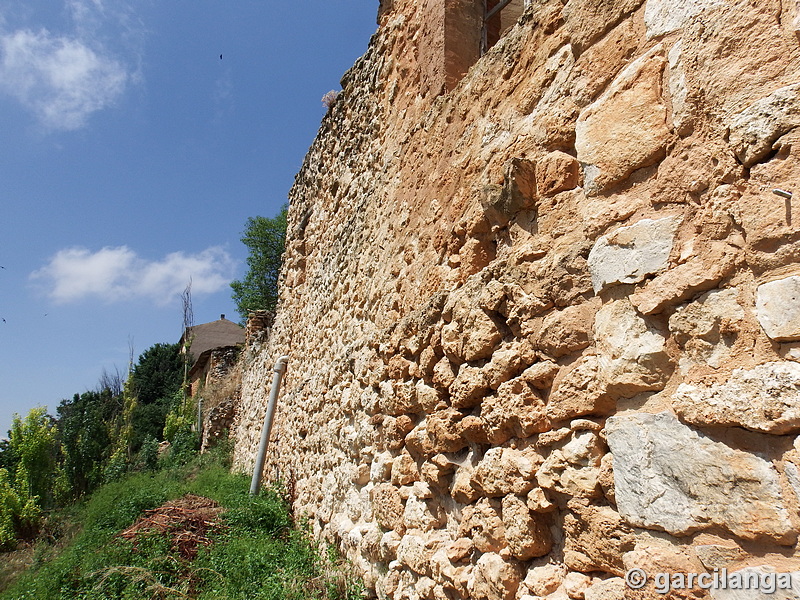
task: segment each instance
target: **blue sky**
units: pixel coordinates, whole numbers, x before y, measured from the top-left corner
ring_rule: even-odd
[[[365,50],[376,25],[376,0],[266,2],[262,1],[155,0],[0,0],[0,267],[0,398],[0,436],[9,429],[14,411],[23,415],[32,407],[43,404],[53,412],[61,399],[95,387],[103,370],[127,369],[130,342],[137,356],[154,343],[178,341],[182,325],[180,294],[191,277],[195,323],[216,320],[222,312],[238,321],[230,295],[229,280],[243,276],[247,251],[239,239],[248,216],[273,216],[279,210],[325,113],[319,99],[330,89],[338,89],[341,76]]]

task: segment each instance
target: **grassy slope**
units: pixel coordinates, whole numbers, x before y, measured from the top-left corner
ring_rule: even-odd
[[[152,473],[139,473],[102,487],[80,506],[70,509],[69,523],[78,523],[80,530],[66,547],[58,552],[42,541],[33,566],[8,589],[0,594],[0,600],[71,600],[76,599],[141,600],[151,598],[196,598],[202,600],[354,599],[360,597],[360,586],[345,575],[346,565],[319,554],[304,533],[292,525],[287,506],[278,493],[270,489],[254,499],[248,495],[249,482],[246,477],[231,474],[222,463],[205,456],[186,466]],[[145,511],[188,493],[209,497],[227,508],[223,518],[227,527],[209,549],[203,548],[195,560],[187,562],[171,551],[169,540],[155,534],[138,540],[137,545],[118,537],[119,532],[133,523]]]

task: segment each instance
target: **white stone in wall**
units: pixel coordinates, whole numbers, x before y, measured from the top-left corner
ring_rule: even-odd
[[[588,262],[594,290],[598,292],[612,284],[621,283],[639,283],[648,275],[656,273],[666,268],[669,263],[669,257],[673,247],[677,230],[680,224],[680,217],[665,217],[660,219],[643,219],[632,225],[622,227],[607,235],[601,236],[594,245],[588,257]]]
[[[594,335],[597,345],[600,375],[608,392],[616,396],[629,397],[639,392],[662,389],[668,378],[671,368],[670,360],[666,352],[664,336],[644,319],[626,298],[607,304],[599,310],[595,318]]]
[[[673,414],[665,412],[658,414],[635,413],[608,418],[606,426],[607,441],[613,456],[616,501],[620,513],[627,522],[635,526],[666,531],[671,534],[681,536],[711,527],[721,527],[744,539],[768,538],[781,544],[792,545],[797,536],[785,507],[777,471],[770,462],[757,456],[714,441],[678,421]]]
[[[800,433],[800,364],[793,362],[769,362],[750,369],[735,369],[728,380],[721,384],[681,384],[676,391],[674,401],[675,410],[685,421],[698,426],[737,426],[772,434]]]
[[[740,292],[738,288],[710,291],[689,303],[678,307],[669,319],[669,328],[675,339],[684,351],[680,359],[680,366],[685,373],[693,364],[707,364],[718,369],[730,354],[730,341],[723,336],[724,326],[729,330],[733,324],[745,319],[745,312],[737,300]]]
[[[690,117],[690,110],[687,104],[688,91],[685,71],[682,60],[682,41],[678,40],[670,50],[668,54],[669,76],[668,86],[670,94],[672,110],[672,118],[675,129],[681,132],[683,128],[687,123]]]
[[[730,132],[729,142],[736,155],[745,167],[751,166],[765,157],[771,151],[773,143],[781,136],[800,124],[800,83],[795,83],[778,89],[768,96],[758,100],[746,109],[733,117],[729,125]]]
[[[725,6],[727,3],[721,0],[647,0],[644,17],[647,30],[647,37],[650,39],[679,30],[692,18],[709,9]]]
[[[800,340],[800,276],[792,276],[763,284],[757,288],[756,299],[756,314],[759,322],[767,335],[772,339],[778,341],[787,341]]]

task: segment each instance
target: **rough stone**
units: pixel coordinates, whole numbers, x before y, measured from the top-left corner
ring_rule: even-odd
[[[800,593],[800,572],[796,571],[788,572],[784,571],[779,573],[771,564],[762,566],[748,567],[727,573],[728,577],[725,586],[713,587],[709,590],[712,600],[791,600],[797,598]]]
[[[397,559],[399,563],[406,566],[416,573],[422,575],[426,575],[430,573],[431,560],[433,553],[426,545],[426,541],[421,535],[415,534],[408,534],[403,536],[397,548]]]
[[[800,84],[792,84],[778,89],[767,97],[762,98],[734,117],[729,125],[730,132],[729,141],[736,155],[745,167],[749,167],[762,159],[771,151],[773,143],[781,136],[800,124]]]
[[[465,507],[459,528],[458,535],[470,539],[479,552],[498,552],[507,546],[506,533],[501,515],[501,501],[482,497],[476,504]]]
[[[427,499],[419,497],[413,490],[407,499],[403,515],[403,523],[409,529],[428,531],[442,527],[446,522],[446,517],[438,501],[434,499]]]
[[[555,151],[548,154],[538,161],[536,165],[536,176],[538,191],[542,196],[550,196],[562,191],[577,187],[579,180],[579,164],[575,157],[560,151]]]
[[[564,532],[566,536],[564,551],[564,562],[568,568],[583,572],[599,571],[622,576],[625,571],[623,560],[624,553],[633,550],[635,541],[633,530],[628,526],[620,515],[610,507],[589,504],[588,500],[573,499],[568,502],[569,511],[564,516]]]
[[[615,494],[620,514],[632,525],[666,531],[674,535],[685,535],[715,526],[721,527],[744,539],[768,539],[781,544],[792,544],[797,537],[783,502],[778,474],[770,463],[755,455],[713,441],[681,423],[670,413],[650,414],[636,413],[609,418],[606,424],[606,437],[614,459]]]
[[[376,485],[371,491],[370,496],[372,505],[376,520],[383,527],[387,529],[393,529],[402,528],[402,517],[404,510],[403,502],[398,489],[389,483],[384,483]]]
[[[580,357],[572,363],[563,366],[553,381],[552,391],[547,402],[548,415],[553,422],[584,415],[597,414],[606,414],[612,410],[613,402],[607,392],[606,380],[601,375],[601,362],[600,357],[594,354],[588,354]]]
[[[506,540],[510,552],[512,556],[523,561],[548,554],[551,550],[553,545],[552,535],[549,526],[550,520],[546,515],[533,513],[528,509],[525,499],[513,494],[504,497],[502,501],[502,517]]]
[[[455,408],[470,408],[480,403],[486,393],[490,388],[490,383],[486,372],[482,369],[464,364],[460,368],[457,376],[450,387],[450,397],[451,405]]]
[[[584,600],[619,600],[625,597],[626,591],[630,589],[626,584],[624,579],[619,577],[612,577],[607,579],[594,582],[591,586],[586,589],[584,593]]]
[[[493,444],[502,444],[512,437],[519,437],[524,438],[548,430],[550,425],[545,404],[533,387],[521,378],[517,378],[500,385],[495,396],[488,397],[482,402],[480,416],[483,421],[487,440]]]
[[[419,471],[416,462],[408,453],[402,453],[393,460],[391,472],[391,483],[396,486],[400,486],[409,484],[419,480]]]
[[[737,300],[739,293],[737,288],[712,291],[699,297],[696,301],[678,308],[669,319],[669,328],[678,344],[684,349],[684,354],[681,358],[681,365],[706,364],[718,369],[730,354],[731,338],[741,329],[740,322],[746,318],[744,310]]]
[[[661,78],[666,63],[662,46],[658,46],[626,67],[598,100],[581,112],[576,124],[576,135],[575,144],[578,160],[584,164],[584,186],[588,193],[598,192],[628,177],[635,169],[652,164],[662,155],[670,134],[667,124],[667,110],[661,95]]]
[[[525,576],[524,583],[528,590],[537,596],[546,596],[556,591],[561,585],[566,575],[567,571],[564,565],[549,563],[545,565],[531,567]]]
[[[596,497],[600,495],[599,484],[600,465],[604,450],[598,436],[590,431],[580,431],[573,434],[571,438],[563,447],[554,449],[541,465],[536,474],[537,483],[543,488],[566,494],[571,497]]]
[[[571,572],[567,574],[564,580],[563,585],[564,590],[571,599],[576,600],[583,600],[585,596],[585,592],[591,583],[591,577],[581,573]]]
[[[496,324],[488,314],[480,308],[471,306],[466,302],[459,302],[453,312],[453,320],[442,328],[442,347],[447,357],[459,363],[468,362],[490,357],[495,348],[502,339],[502,335]]]
[[[746,554],[741,548],[737,547],[725,546],[713,544],[703,544],[695,547],[695,553],[705,568],[709,570],[718,569],[729,568],[746,558]]]
[[[594,315],[598,307],[595,303],[584,303],[577,306],[568,307],[560,311],[553,311],[543,320],[538,348],[554,359],[584,349],[592,343],[592,336],[591,332]]]
[[[656,220],[650,219],[643,219],[630,226],[621,227],[609,234],[601,237],[596,241],[588,257],[588,263],[595,293],[612,284],[621,283],[637,283],[643,281],[647,275],[656,273],[666,268],[674,244],[676,232],[681,220],[676,217],[665,217]]]
[[[672,370],[672,365],[665,347],[666,340],[660,331],[648,323],[635,309],[628,300],[624,299],[609,303],[599,310],[596,316],[594,334],[599,355],[599,372],[605,383],[605,392],[618,397],[629,397],[639,392],[658,390],[663,388]]]
[[[541,390],[545,390],[551,387],[556,376],[558,374],[559,368],[557,364],[551,361],[541,361],[531,366],[521,373],[520,378],[529,383],[534,387]]]
[[[688,423],[699,426],[737,426],[772,434],[800,433],[800,364],[793,362],[772,362],[760,365],[752,369],[735,369],[728,380],[719,384],[682,384],[677,388],[674,398],[674,407],[679,416]]]
[[[791,276],[759,285],[756,294],[756,314],[759,322],[767,335],[775,341],[791,341],[800,340],[800,276]]]
[[[460,538],[449,545],[446,551],[448,560],[449,560],[453,563],[457,563],[468,560],[474,549],[474,541],[468,538]]]
[[[679,0],[675,1],[663,0],[648,0],[645,6],[644,20],[647,28],[647,37],[652,38],[662,36],[681,29],[689,20],[710,9],[723,7],[727,4],[721,0]]]
[[[492,497],[504,496],[512,493],[520,495],[527,493],[534,487],[534,480],[537,464],[527,455],[521,451],[510,448],[495,447],[488,450],[476,467],[472,480],[472,485],[487,496]]]
[[[426,431],[431,441],[432,451],[436,453],[453,452],[457,452],[466,446],[467,442],[463,436],[461,422],[463,415],[461,412],[452,408],[448,408],[443,410],[437,411],[427,417]]]
[[[702,253],[656,277],[640,290],[631,295],[630,299],[633,305],[643,314],[647,315],[662,312],[666,307],[674,305],[695,295],[700,292],[714,288],[734,271],[740,250],[724,242],[712,242]]]
[[[477,600],[513,600],[521,579],[521,570],[516,563],[504,560],[499,554],[489,552],[482,555],[477,561],[471,597]]]

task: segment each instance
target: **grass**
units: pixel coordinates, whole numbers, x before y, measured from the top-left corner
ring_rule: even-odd
[[[56,529],[72,532],[67,540],[42,539],[34,550],[33,564],[0,594],[0,600],[143,600],[147,599],[248,600],[354,600],[362,596],[362,587],[352,576],[347,563],[318,550],[302,526],[295,525],[280,490],[270,489],[255,497],[249,496],[249,481],[247,477],[230,473],[221,457],[203,455],[187,465],[150,473],[138,473],[100,488],[85,501],[52,518],[64,520]],[[120,532],[134,523],[143,512],[189,493],[208,497],[227,509],[222,518],[225,528],[218,532],[211,547],[202,547],[194,560],[185,559],[171,549],[170,539],[158,534],[145,535],[134,542],[118,537]]]

